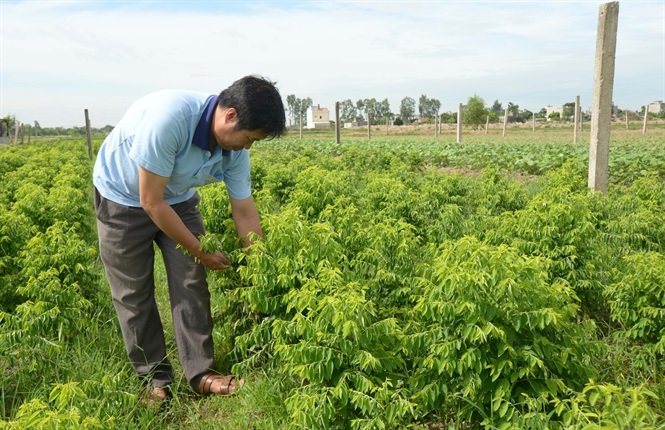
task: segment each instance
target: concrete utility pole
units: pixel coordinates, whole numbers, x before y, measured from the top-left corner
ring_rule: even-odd
[[[367,112],[367,136],[369,141],[371,138],[371,127],[370,114],[371,113]]]
[[[303,136],[303,127],[302,118],[302,114],[300,114],[299,117],[299,139],[302,140]]]
[[[463,104],[459,102],[458,106],[457,121],[457,143],[461,143],[462,139],[462,130],[463,110]]]
[[[87,145],[89,158],[91,161],[93,157],[92,150],[92,144],[91,133],[90,122],[89,118],[88,109],[84,109],[85,123],[86,131],[86,135]]]
[[[503,130],[502,135],[504,138],[506,134],[507,123],[508,119],[508,108],[506,108],[504,112]]]
[[[649,109],[649,105],[647,104],[645,107],[644,117],[643,122],[643,128],[642,133],[645,134],[646,134],[647,126],[647,121]]]
[[[336,139],[336,143],[340,145],[340,126],[341,128],[340,119],[340,104],[339,102],[335,102],[335,111]]]
[[[485,132],[486,136],[488,134],[489,120],[489,115],[487,115],[486,118]]]
[[[597,34],[592,113],[589,159],[588,187],[596,191],[606,192],[608,184],[608,170],[610,129],[612,110],[612,101],[618,19],[619,3],[615,1],[600,5]]]
[[[574,123],[574,144],[578,143],[579,136],[580,112],[580,97],[578,94],[575,99]]]
[[[536,133],[535,132],[535,111],[532,115],[532,132]]]
[[[629,128],[628,121],[628,111],[625,111],[625,128],[627,129]]]
[[[18,136],[19,130],[20,124],[21,126],[20,122],[16,121],[15,122],[15,123],[14,144],[17,144],[18,140]]]

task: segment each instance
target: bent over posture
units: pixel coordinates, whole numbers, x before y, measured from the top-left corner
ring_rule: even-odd
[[[205,269],[220,270],[231,266],[228,257],[220,252],[208,253],[201,251],[198,237],[204,233],[202,218],[197,208],[199,198],[194,188],[213,180],[225,182],[230,199],[233,219],[244,246],[249,245],[249,233],[262,234],[257,211],[251,195],[249,149],[255,141],[280,136],[285,130],[285,114],[281,97],[273,83],[260,77],[248,76],[238,80],[218,95],[168,90],[155,92],[140,99],[131,106],[102,144],[95,163],[93,175],[100,252],[129,358],[135,370],[143,379],[145,386],[144,400],[150,403],[166,399],[173,375],[166,351],[163,329],[155,301],[153,271],[155,243],[161,249],[166,269],[175,337],[183,370],[192,388],[199,393],[231,394],[240,386],[233,376],[214,373],[211,309]],[[178,244],[188,251],[190,256],[177,248]]]

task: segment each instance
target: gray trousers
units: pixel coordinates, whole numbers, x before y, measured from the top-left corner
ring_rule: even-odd
[[[159,229],[142,208],[124,206],[105,199],[95,189],[95,202],[100,252],[123,336],[127,354],[136,372],[154,387],[169,385],[173,378],[171,366],[166,355],[164,333],[154,296],[154,243],[161,249],[166,269],[174,332],[180,359],[187,380],[194,387],[201,375],[213,368],[213,356],[212,325],[209,294],[204,267],[182,251],[176,248],[176,243]],[[188,201],[171,206],[196,237],[204,233],[204,227],[197,205],[200,198],[196,195]]]

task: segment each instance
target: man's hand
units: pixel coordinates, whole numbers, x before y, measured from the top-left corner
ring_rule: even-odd
[[[216,252],[208,253],[203,252],[197,257],[201,262],[207,269],[216,270],[220,270],[227,269],[231,267],[231,262],[228,256],[218,251],[214,251]]]

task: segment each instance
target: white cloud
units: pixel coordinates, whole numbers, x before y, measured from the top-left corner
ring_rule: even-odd
[[[568,101],[578,94],[591,98],[597,17],[599,1],[539,2],[340,1],[288,3],[288,8],[270,3],[253,3],[244,9],[224,11],[217,3],[195,2],[188,8],[165,8],[145,2],[70,2],[24,1],[2,4],[0,72],[2,76],[0,115],[13,114],[21,121],[39,120],[42,125],[80,125],[84,106],[101,125],[115,123],[129,103],[141,95],[160,88],[182,88],[217,92],[240,76],[256,72],[277,81],[284,98],[288,94],[314,98],[314,102],[331,107],[336,99],[389,98],[395,112],[402,97],[424,94],[443,100],[443,109],[451,109],[476,92],[490,102],[496,98],[507,104],[508,100],[530,109]],[[665,44],[664,35],[665,7],[661,1],[621,1],[614,101],[628,108],[637,108],[652,99],[665,98]]]

